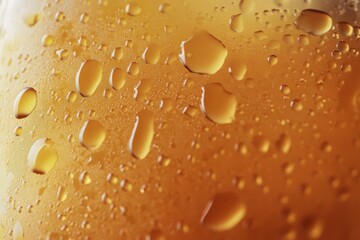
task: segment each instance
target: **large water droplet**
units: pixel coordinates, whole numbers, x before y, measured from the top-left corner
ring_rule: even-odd
[[[230,28],[233,32],[239,33],[243,32],[244,28],[244,23],[243,19],[242,14],[239,14],[231,16],[229,24]]]
[[[298,28],[308,33],[315,35],[322,35],[326,33],[332,28],[332,24],[333,24],[331,16],[325,12],[313,9],[306,9],[301,12],[301,13],[297,20],[296,24]]]
[[[134,126],[131,137],[129,141],[129,147],[131,154],[135,157],[139,159],[144,159],[150,151],[153,137],[154,133],[154,118],[153,113],[147,110],[142,110],[142,111],[138,113]]]
[[[229,230],[237,225],[244,217],[246,213],[246,208],[245,204],[240,201],[236,194],[232,193],[221,193],[216,195],[215,195],[214,199],[210,202],[209,202],[204,211],[201,221],[205,227],[213,231],[219,232]]]
[[[203,74],[213,74],[220,70],[223,65],[226,58],[228,52],[226,48],[223,43],[212,35],[205,31],[200,31],[195,34],[189,39],[182,42],[181,46],[182,52],[179,56],[184,66],[188,68],[191,72]]]
[[[237,104],[237,100],[233,94],[225,90],[223,86],[219,83],[209,83],[202,87],[201,108],[208,118],[213,121],[220,124],[224,124],[231,123],[235,119],[235,115]]]
[[[53,168],[58,158],[57,149],[56,151],[55,145],[53,141],[47,138],[43,138],[38,140],[32,145],[32,146],[29,152],[28,157],[28,165],[34,173],[39,174],[45,174],[51,171]]]
[[[102,79],[102,65],[96,60],[87,60],[81,64],[76,76],[76,88],[79,93],[84,97],[89,97],[93,95],[100,83]]]
[[[21,119],[26,117],[31,114],[34,109],[35,109],[37,101],[37,93],[35,89],[29,87],[24,89],[19,92],[14,102],[14,114],[16,118]]]

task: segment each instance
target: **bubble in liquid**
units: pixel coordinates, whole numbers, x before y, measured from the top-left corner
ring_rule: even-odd
[[[20,91],[17,96],[14,102],[14,114],[16,118],[21,119],[25,118],[31,114],[35,108],[37,103],[37,94],[36,90],[30,87],[27,87]]]
[[[14,226],[13,229],[13,234],[12,232],[13,236],[12,239],[15,240],[23,240],[24,238],[24,232],[23,227],[20,221],[17,221]]]
[[[244,28],[244,22],[242,14],[239,14],[231,16],[229,23],[230,29],[234,32],[239,33],[243,32]]]
[[[237,105],[237,101],[235,96],[231,93],[225,90],[221,83],[209,83],[202,87],[201,109],[210,120],[216,123],[221,124],[227,124],[232,122],[235,118],[235,114]]]
[[[333,23],[332,18],[328,13],[318,10],[312,9],[306,9],[301,12],[299,17],[297,19],[296,24],[298,28],[310,34],[317,35],[323,35],[329,31],[332,27]]]
[[[79,138],[80,141],[83,146],[90,150],[95,150],[99,148],[102,144],[104,141],[106,137],[106,131],[104,127],[99,121],[95,120],[88,120],[83,126],[80,131]]]
[[[223,65],[228,53],[228,51],[223,43],[219,40],[209,33],[205,31],[200,31],[195,34],[187,40],[182,42],[181,47],[182,52],[179,57],[184,66],[190,71],[195,73],[204,74],[215,74]]]
[[[129,149],[132,155],[136,158],[141,160],[145,158],[151,150],[151,146],[154,133],[154,118],[153,113],[148,110],[143,110],[138,113],[129,142]]]
[[[95,60],[87,60],[81,64],[76,76],[76,88],[80,95],[84,97],[89,97],[93,95],[98,87],[102,79],[103,71],[102,66],[99,61]]]
[[[110,76],[109,81],[111,86],[114,90],[118,91],[124,87],[126,80],[126,73],[123,69],[117,68],[113,68],[110,74]]]
[[[236,80],[243,80],[247,71],[247,67],[245,63],[241,62],[243,61],[239,59],[233,59],[231,62],[228,70],[232,77]]]
[[[236,194],[232,193],[219,193],[215,195],[213,200],[208,203],[203,213],[201,220],[202,224],[208,229],[213,231],[220,232],[232,229],[234,227],[245,217],[246,213],[246,205],[240,200]]]
[[[306,231],[309,238],[310,239],[318,239],[322,236],[324,226],[321,220],[315,217],[308,217],[303,220],[303,226]]]
[[[42,138],[34,142],[28,154],[28,159],[27,157],[29,167],[32,171],[33,172],[37,174],[46,174],[50,172],[53,168],[54,167],[57,160],[58,160],[58,156],[56,148],[54,142],[50,139],[46,138]]]
[[[125,12],[130,16],[135,16],[140,14],[142,10],[142,8],[137,3],[133,2],[132,3],[128,3],[125,8]]]
[[[267,138],[261,135],[259,136],[255,136],[253,139],[253,144],[256,149],[260,152],[263,153],[267,153],[269,150],[270,149],[271,141]]]
[[[146,48],[142,56],[143,60],[148,64],[157,64],[160,58],[161,49],[159,44],[153,43]]]

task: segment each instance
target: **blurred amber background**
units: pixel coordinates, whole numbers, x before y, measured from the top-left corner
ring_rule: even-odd
[[[360,103],[358,1],[252,0],[239,1],[209,0],[185,1],[40,0],[1,0],[0,5],[0,123],[1,127],[0,152],[0,239],[193,239],[220,240],[243,239],[297,239],[360,240],[359,175],[360,132],[359,122]],[[330,18],[327,31],[317,36],[298,24],[304,9],[319,9]],[[31,107],[30,100],[36,100],[36,107],[22,119],[14,106],[22,90],[30,87],[37,92],[25,102],[25,112]],[[36,154],[35,143],[45,137],[55,164],[49,164],[49,156]],[[316,15],[308,25],[322,27],[324,19]],[[186,43],[197,37],[199,41],[184,55]],[[210,73],[191,72],[192,67],[202,67]],[[90,62],[87,72],[79,77],[83,64]],[[119,69],[116,80],[112,79],[114,67]],[[78,87],[83,75],[85,85]],[[195,59],[186,64],[184,58]],[[240,14],[235,23],[230,20]],[[215,63],[210,69],[207,63]]]

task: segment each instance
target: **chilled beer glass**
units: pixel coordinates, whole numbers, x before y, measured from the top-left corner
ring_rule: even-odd
[[[62,0],[0,0],[0,125],[0,240],[27,240],[116,240],[360,240],[360,235],[360,27],[359,2],[354,0]]]

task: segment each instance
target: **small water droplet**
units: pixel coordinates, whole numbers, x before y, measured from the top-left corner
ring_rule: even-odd
[[[125,8],[125,12],[130,16],[135,16],[140,14],[142,10],[142,8],[137,3],[131,2],[133,3],[128,3]]]

